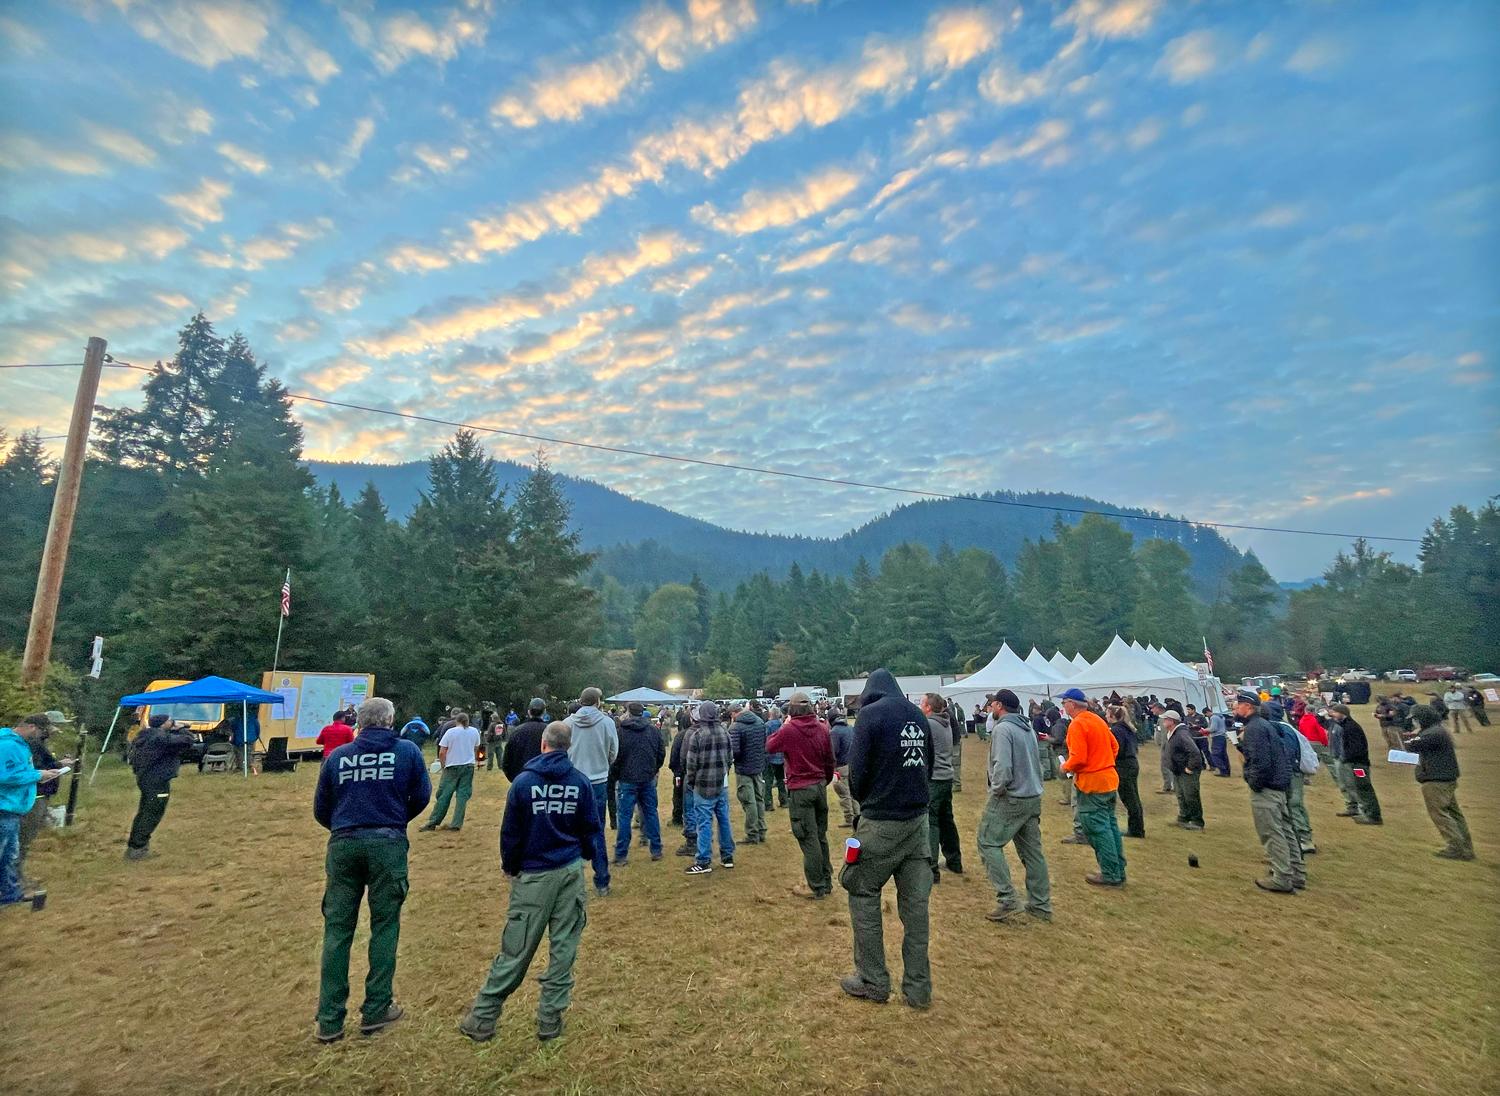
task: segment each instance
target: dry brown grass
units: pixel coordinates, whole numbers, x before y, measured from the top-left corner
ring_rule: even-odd
[[[1262,895],[1249,882],[1262,869],[1242,781],[1204,780],[1208,831],[1192,836],[1169,826],[1173,800],[1154,794],[1155,748],[1142,750],[1148,840],[1128,843],[1130,886],[1107,894],[1084,885],[1090,850],[1060,845],[1067,817],[1049,784],[1044,821],[1057,921],[1017,929],[984,921],[993,899],[972,842],[983,797],[982,744],[968,739],[965,792],[956,797],[969,874],[945,879],[932,901],[935,1006],[927,1014],[844,999],[836,978],[850,968],[850,930],[841,891],[818,905],[785,896],[801,871],[784,812],[773,813],[771,843],[741,852],[737,870],[690,880],[677,857],[653,865],[635,850],[610,899],[592,903],[566,1038],[544,1050],[533,1040],[534,980],[512,1001],[495,1042],[476,1048],[454,1030],[496,947],[507,891],[496,860],[504,778],[482,773],[463,834],[415,834],[396,992],[409,1017],[386,1035],[321,1048],[313,1043],[324,834],[309,817],[314,768],[251,780],[183,773],[150,862],[129,865],[119,858],[134,799],[127,773],[106,766],[73,831],[40,840],[32,867],[50,885],[47,911],[0,913],[6,1005],[0,1087],[11,1093],[480,1093],[1013,1093],[1470,1093],[1495,1092],[1497,1000],[1500,726],[1460,740],[1463,802],[1481,859],[1468,865],[1433,859],[1438,842],[1409,769],[1374,766],[1388,825],[1376,830],[1333,817],[1339,803],[1327,777],[1307,793],[1320,853],[1311,859],[1311,889],[1296,898]],[[898,923],[889,915],[886,946],[899,979]],[[363,939],[357,940],[352,1007],[359,1003]]]

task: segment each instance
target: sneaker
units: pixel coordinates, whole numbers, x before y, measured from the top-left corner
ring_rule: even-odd
[[[931,1000],[918,1000],[903,994],[903,1000],[906,1005],[914,1010],[925,1011],[931,1009]]]
[[[808,900],[817,900],[827,896],[815,891],[805,883],[799,883],[790,888],[790,892],[793,896]]]
[[[384,1030],[398,1021],[404,1016],[404,1009],[394,1002],[388,1006],[384,1015],[375,1020],[367,1020],[361,1023],[360,1030],[363,1036],[373,1036]]]
[[[1205,828],[1204,824],[1193,822],[1185,822],[1180,825],[1184,830],[1193,831],[1203,831]]]
[[[888,1001],[889,993],[881,993],[870,986],[857,974],[852,974],[843,977],[840,982],[840,988],[848,996],[869,1001],[876,1004],[883,1004]]]
[[[141,848],[139,849],[127,847],[124,854],[124,859],[128,861],[138,861],[148,859],[156,855],[148,848]]]
[[[461,826],[451,825],[442,828],[448,832],[461,832]]]
[[[1475,859],[1474,853],[1449,848],[1445,848],[1434,852],[1434,856],[1440,858],[1461,861],[1471,861]]]
[[[1361,815],[1355,818],[1356,824],[1369,825],[1383,825],[1382,819]]]
[[[1028,909],[1027,913],[1030,918],[1040,922],[1050,924],[1053,920],[1053,913],[1046,911]]]
[[[1062,844],[1081,845],[1087,844],[1087,838],[1076,834],[1073,834],[1060,840]]]
[[[685,869],[685,875],[698,876],[710,874],[713,868],[708,864],[700,864],[696,862]]]
[[[1356,818],[1360,816],[1360,812],[1356,809],[1347,809],[1336,813],[1335,817],[1349,817]]]
[[[541,1042],[548,1042],[559,1038],[563,1033],[563,1014],[545,1015],[538,1014],[537,1038]]]
[[[663,857],[663,853],[661,850],[657,850],[651,853],[650,858],[652,862],[660,861]]]
[[[1114,880],[1108,879],[1100,873],[1091,873],[1085,876],[1085,881],[1090,884],[1098,886],[1119,888],[1125,885],[1125,879]]]
[[[419,827],[419,832],[433,832],[438,828],[436,824],[429,823]]]
[[[610,892],[610,887],[607,883],[603,885],[596,885],[595,890],[596,896],[599,898],[605,898],[609,896]]]
[[[1021,908],[997,903],[996,907],[985,915],[986,919],[994,923],[1011,924],[1021,924],[1020,916],[1022,912]]]
[[[1318,850],[1316,846],[1309,846],[1307,847],[1302,847],[1300,850],[1303,856],[1316,854]]]
[[[316,1038],[319,1043],[330,1044],[342,1040],[345,1034],[343,1026],[326,1026],[319,1022],[316,1029]]]
[[[1257,878],[1254,882],[1259,889],[1272,893],[1295,894],[1295,887],[1291,885],[1284,886],[1276,884],[1273,880],[1262,878]]]
[[[616,857],[611,862],[612,866],[618,868],[624,868],[627,864],[627,860],[623,857]]]
[[[477,1043],[482,1043],[491,1040],[495,1034],[495,1023],[484,1023],[478,1020],[470,1013],[465,1016],[458,1026],[460,1033]]]
[[[721,867],[727,870],[733,870],[735,866],[734,862],[732,858],[721,859]]]

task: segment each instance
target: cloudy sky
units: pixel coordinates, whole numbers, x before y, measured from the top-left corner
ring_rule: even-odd
[[[3,361],[68,361],[96,333],[123,359],[169,356],[177,327],[199,307],[226,333],[238,327],[293,391],[544,434],[944,491],[1056,489],[1205,519],[1411,536],[1455,501],[1480,502],[1500,483],[1499,43],[1489,3],[1198,3],[1138,0],[938,5],[890,2],[468,0],[448,5],[201,0],[83,0],[0,7]],[[899,497],[552,447],[555,465],[666,506],[739,528],[836,534],[901,501]],[[396,462],[424,455],[449,431],[303,406],[311,456]],[[0,378],[0,427],[64,429],[72,375],[9,371]],[[1283,579],[1316,574],[1339,544],[1317,538],[1237,534]],[[108,374],[103,403],[131,402],[138,375]],[[533,446],[495,438],[496,455],[521,459]]]

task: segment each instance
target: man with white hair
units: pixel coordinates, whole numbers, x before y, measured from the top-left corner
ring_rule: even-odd
[[[350,952],[362,898],[369,902],[370,934],[361,1034],[373,1035],[399,1020],[404,1013],[392,996],[402,906],[408,890],[406,826],[427,807],[432,788],[420,749],[393,731],[394,707],[386,698],[372,697],[360,705],[357,716],[359,730],[354,740],[334,750],[322,764],[315,793],[314,817],[330,833],[325,862],[327,881],[321,907],[325,921],[317,1027],[317,1040],[327,1044],[343,1038],[349,985],[348,974]]]
[[[1159,720],[1164,740],[1161,747],[1165,764],[1172,774],[1178,805],[1178,817],[1175,824],[1185,829],[1202,831],[1205,827],[1201,798],[1201,773],[1204,767],[1203,758],[1191,730],[1176,712],[1168,709],[1161,713]]]

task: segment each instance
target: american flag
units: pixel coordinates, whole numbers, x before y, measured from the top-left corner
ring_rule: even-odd
[[[291,589],[289,575],[289,571],[281,589],[281,615],[288,618],[290,614],[291,598]]]
[[[1213,673],[1213,658],[1205,637],[1203,639],[1203,648],[1204,660],[1207,666],[1208,672],[1211,676]]]

